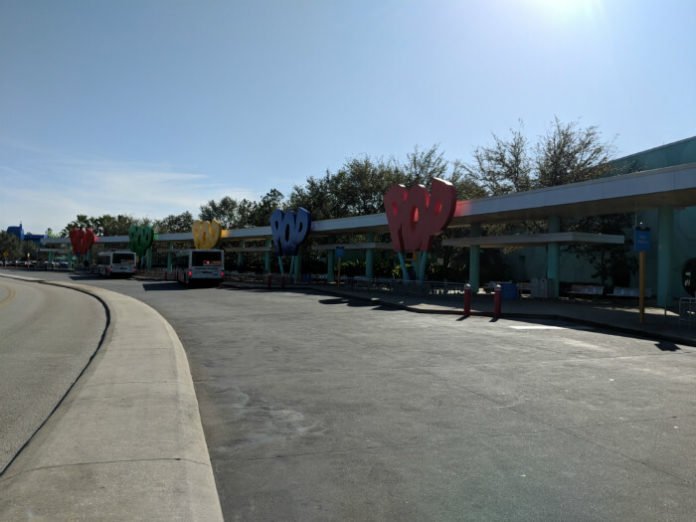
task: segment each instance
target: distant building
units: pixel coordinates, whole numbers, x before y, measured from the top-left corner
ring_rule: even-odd
[[[38,244],[45,236],[42,234],[32,234],[24,231],[22,224],[20,222],[19,226],[11,226],[7,228],[7,233],[16,237],[21,241],[30,241],[34,242]]]

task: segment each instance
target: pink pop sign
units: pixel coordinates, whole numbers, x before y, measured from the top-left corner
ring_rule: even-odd
[[[384,196],[384,203],[394,250],[401,252],[427,251],[431,248],[432,239],[444,229],[453,217],[456,205],[456,189],[451,183],[434,177],[430,193],[423,185],[417,185],[407,189],[404,185],[395,185],[389,188]]]

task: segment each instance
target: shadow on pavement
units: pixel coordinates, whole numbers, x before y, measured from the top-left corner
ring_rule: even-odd
[[[172,291],[184,289],[178,282],[156,282],[154,283],[143,283],[142,286],[145,291]]]
[[[492,300],[482,295],[472,303],[472,316],[464,317],[458,310],[459,300],[435,300],[434,304],[423,301],[422,305],[433,304],[440,305],[441,309],[435,310],[421,310],[421,302],[413,302],[412,296],[404,296],[403,301],[393,294],[385,297],[367,294],[363,296],[353,295],[338,295],[338,291],[323,291],[313,288],[290,287],[283,289],[275,287],[271,289],[255,287],[223,286],[224,289],[263,293],[283,292],[316,296],[320,304],[329,305],[343,305],[353,307],[370,307],[375,310],[390,311],[409,310],[413,312],[436,314],[444,318],[449,315],[453,321],[465,323],[470,317],[486,318],[490,323],[497,323],[501,320],[540,325],[559,326],[568,330],[587,330],[622,338],[648,340],[655,342],[655,347],[664,352],[674,352],[682,350],[681,345],[696,346],[696,342],[684,340],[646,329],[642,331],[631,327],[626,317],[633,318],[637,312],[631,308],[624,310],[613,309],[611,317],[607,317],[606,310],[592,310],[588,317],[577,317],[563,313],[566,307],[572,312],[580,307],[573,302],[549,303],[543,302],[529,310],[517,308],[507,313],[504,302],[502,314],[497,320],[491,316]],[[587,311],[580,308],[581,315],[588,315]],[[657,342],[660,337],[664,338]]]
[[[372,308],[373,310],[384,311],[388,311],[392,312],[402,310],[400,307],[387,305],[383,303],[369,301],[360,299],[340,298],[331,298],[327,299],[321,299],[317,302],[324,305],[344,305],[350,307]]]
[[[69,275],[70,279],[78,281],[95,280],[100,280],[104,279],[100,276],[96,274],[71,274],[73,275]]]
[[[655,344],[655,345],[659,350],[669,352],[674,352],[682,350],[679,346],[671,342],[665,341],[661,341]]]

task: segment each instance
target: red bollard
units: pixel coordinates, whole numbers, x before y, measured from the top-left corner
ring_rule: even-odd
[[[464,316],[468,317],[471,312],[471,308],[472,292],[470,284],[466,284],[464,290]]]
[[[497,319],[501,316],[501,305],[502,297],[501,286],[498,284],[496,284],[494,294],[494,308],[493,317]]]

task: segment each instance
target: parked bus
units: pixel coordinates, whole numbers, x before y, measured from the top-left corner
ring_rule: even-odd
[[[116,250],[112,251],[104,251],[99,253],[97,260],[97,270],[100,275],[108,277],[116,275],[133,276],[136,271],[136,254],[128,250]]]
[[[177,253],[175,265],[176,279],[181,283],[187,285],[193,282],[222,282],[224,278],[224,252],[218,249],[202,250],[197,249],[181,251]]]

